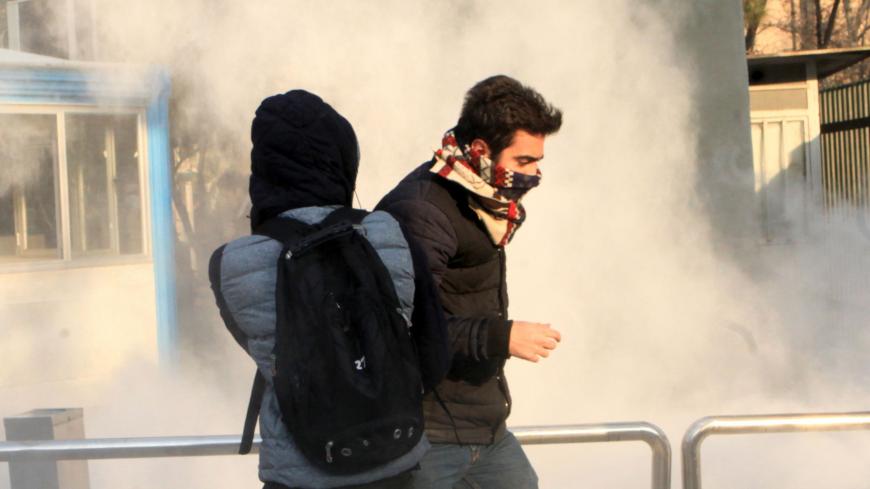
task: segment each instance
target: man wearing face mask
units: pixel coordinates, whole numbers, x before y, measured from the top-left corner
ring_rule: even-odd
[[[560,333],[547,324],[510,319],[507,312],[505,248],[526,218],[521,196],[540,183],[545,137],[559,131],[562,114],[532,89],[507,76],[498,75],[479,82],[467,92],[458,123],[443,136],[441,147],[431,160],[418,167],[381,200],[377,207],[390,213],[423,245],[448,318],[448,328],[453,357],[449,374],[434,391],[423,398],[426,433],[433,446],[413,473],[414,488],[478,487],[483,489],[537,488],[537,476],[516,439],[505,427],[512,403],[504,373],[505,362],[511,355],[534,363],[549,355],[561,340]]]

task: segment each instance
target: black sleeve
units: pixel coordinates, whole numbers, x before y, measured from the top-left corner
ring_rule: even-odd
[[[407,236],[419,246],[425,256],[435,288],[439,287],[450,259],[457,252],[458,242],[453,226],[446,215],[434,205],[424,200],[407,199],[393,202],[380,208],[390,213],[401,223]],[[476,360],[494,357],[507,358],[509,354],[508,343],[512,323],[508,320],[489,317],[475,317],[453,316],[446,312],[448,337],[451,352]]]
[[[438,292],[429,270],[427,257],[421,246],[403,229],[411,254],[414,268],[415,278],[414,308],[412,315],[412,334],[420,362],[423,385],[427,391],[433,389],[446,375],[450,365],[450,352],[448,346],[447,324]]]

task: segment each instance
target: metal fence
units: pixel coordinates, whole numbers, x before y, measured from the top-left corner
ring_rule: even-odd
[[[652,452],[651,485],[652,489],[659,489],[670,488],[671,450],[669,442],[665,433],[654,424],[643,422],[613,423],[544,427],[533,427],[510,429],[523,445],[563,443],[580,443],[641,441],[647,444]]]
[[[0,442],[0,462],[11,462],[104,459],[230,455],[237,453],[240,439],[238,435],[222,436],[160,437],[6,442]],[[670,485],[671,452],[669,443],[663,431],[656,426],[645,422],[616,423],[531,427],[519,427],[511,430],[520,442],[527,445],[548,444],[640,441],[646,443],[652,451],[651,484],[652,489],[668,489]],[[251,453],[259,451],[260,441],[257,437]]]
[[[685,434],[682,444],[683,489],[701,489],[701,459],[700,455],[701,443],[710,435],[720,435],[822,431],[870,430],[870,412],[859,412],[855,413],[805,414],[754,415],[706,417],[695,422]]]
[[[865,210],[870,209],[870,80],[868,80],[820,91],[820,103],[822,162],[822,182],[825,207],[835,213],[842,213],[857,208]]]
[[[237,453],[240,439],[238,435],[220,436],[114,438],[102,439],[0,442],[0,462],[25,463],[40,461],[115,459],[233,455]],[[704,417],[692,424],[685,434],[682,444],[683,489],[701,489],[701,444],[707,437],[715,435],[861,430],[870,430],[870,412],[847,413],[751,415]],[[671,480],[671,450],[666,434],[654,424],[643,422],[633,422],[512,428],[512,432],[523,445],[641,441],[648,445],[652,455],[650,484],[653,489],[669,489]],[[259,452],[260,440],[258,436],[254,441],[252,453]]]

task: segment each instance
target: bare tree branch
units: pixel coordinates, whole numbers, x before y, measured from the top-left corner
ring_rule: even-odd
[[[848,45],[853,46],[860,46],[864,44],[864,38],[870,28],[870,18],[868,18],[868,12],[870,12],[870,0],[862,0],[858,6],[854,8],[851,0],[843,0],[843,5],[842,14],[844,18],[848,40]]]
[[[820,46],[820,48],[827,47],[830,41],[833,31],[838,10],[840,4],[840,0],[835,0],[829,16],[826,29],[823,38],[822,37],[823,42]]]
[[[776,14],[765,12],[765,18],[759,21],[755,35],[766,27],[771,27],[791,36],[791,49],[798,50],[821,49],[832,47],[859,47],[870,43],[870,0],[787,0],[780,0],[781,8],[776,10]],[[829,86],[870,78],[870,61],[866,61],[825,79],[824,83]],[[759,0],[743,0],[745,33],[748,50],[762,48],[766,46],[757,46],[757,39],[752,38]],[[764,1],[768,7],[776,2]]]
[[[870,28],[870,0],[863,0],[859,8],[856,16],[859,25],[863,24],[863,28],[856,29],[856,37],[855,41],[863,41],[864,37]]]
[[[870,0],[863,0],[861,6],[859,7],[858,18],[861,19],[866,22],[867,20],[868,10],[870,10]]]
[[[851,14],[851,4],[850,0],[843,0],[843,6],[844,12],[843,12],[846,28],[850,43],[854,44],[855,40],[854,35],[856,31],[855,24],[854,20]]]

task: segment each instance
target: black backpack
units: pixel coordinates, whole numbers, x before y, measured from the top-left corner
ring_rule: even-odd
[[[374,248],[362,234],[360,223],[368,212],[341,207],[317,225],[308,225],[295,220],[277,217],[263,223],[255,232],[284,243],[277,265],[276,305],[277,321],[272,368],[273,382],[282,417],[297,447],[313,465],[333,474],[349,474],[364,471],[391,461],[410,451],[419,441],[423,431],[421,375],[409,328],[411,318],[404,317],[391,276]],[[266,379],[257,371],[239,453],[249,452]]]

